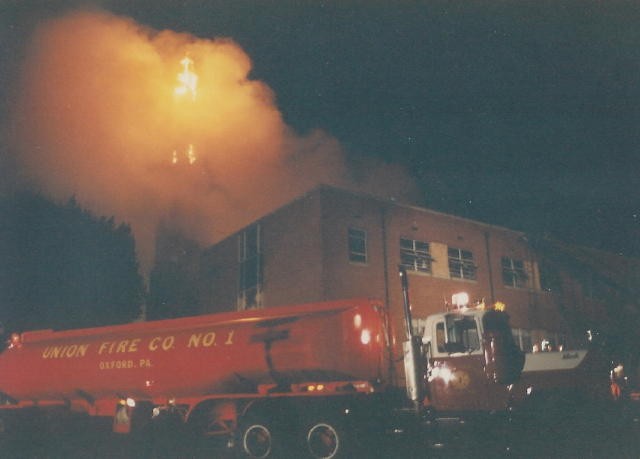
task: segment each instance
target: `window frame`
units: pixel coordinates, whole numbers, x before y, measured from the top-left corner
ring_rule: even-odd
[[[524,260],[515,258],[508,256],[501,256],[501,268],[503,284],[504,286],[514,288],[527,288],[529,278]],[[506,265],[505,262],[509,262]]]
[[[368,256],[368,238],[367,231],[359,228],[349,227],[347,233],[347,239],[349,262],[351,263],[364,265],[368,264],[369,259]],[[359,241],[363,247],[355,247]],[[357,249],[363,250],[361,252]],[[360,234],[353,234],[358,233]]]
[[[470,250],[453,247],[447,247],[448,265],[450,278],[460,280],[477,280],[477,266],[474,259],[473,252]],[[452,256],[451,251],[457,251],[457,256]],[[467,258],[463,257],[464,253],[468,253],[471,256]],[[453,265],[457,263],[457,267]],[[455,271],[458,275],[454,275]]]
[[[433,274],[432,263],[435,261],[431,255],[429,242],[403,237],[401,237],[399,242],[400,256],[400,265],[410,271],[426,274]],[[411,249],[403,246],[403,242],[409,242],[411,246]],[[426,249],[422,249],[422,247],[426,247]],[[421,248],[417,247],[420,244]]]

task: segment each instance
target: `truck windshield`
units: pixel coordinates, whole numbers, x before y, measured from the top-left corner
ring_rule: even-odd
[[[447,315],[444,323],[438,323],[436,327],[437,347],[440,352],[447,352],[451,353],[464,352],[470,352],[481,349],[476,321],[471,317],[455,315]],[[446,334],[444,333],[445,328],[446,323]]]

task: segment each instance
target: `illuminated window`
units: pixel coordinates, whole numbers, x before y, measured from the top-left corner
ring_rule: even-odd
[[[431,265],[433,260],[430,254],[429,243],[427,242],[401,238],[400,241],[400,253],[401,265],[410,270],[427,273],[431,273]]]
[[[526,287],[527,277],[523,261],[504,256],[503,256],[501,260],[503,282],[505,286],[521,288]]]
[[[349,261],[357,263],[367,263],[367,243],[366,232],[362,230],[357,229],[349,228],[348,233]]]
[[[237,299],[238,309],[252,309],[261,307],[262,275],[262,263],[260,233],[260,225],[254,225],[241,233],[239,236],[239,272],[238,295]]]
[[[449,247],[448,250],[449,270],[451,278],[474,280],[476,279],[476,272],[477,268],[474,262],[472,251]]]

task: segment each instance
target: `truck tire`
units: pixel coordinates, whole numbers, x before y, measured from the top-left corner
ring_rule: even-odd
[[[305,430],[305,435],[307,450],[311,458],[316,459],[334,459],[348,457],[348,437],[346,434],[346,430],[341,422],[328,418],[326,419],[320,419],[308,424],[308,426]]]
[[[278,457],[279,443],[278,434],[274,434],[274,430],[272,424],[264,418],[253,416],[242,421],[240,428],[240,446],[241,454],[245,457],[255,459],[261,459],[274,458]]]

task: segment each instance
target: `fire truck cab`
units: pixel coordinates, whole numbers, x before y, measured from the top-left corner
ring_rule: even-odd
[[[464,306],[428,317],[422,339],[424,355],[427,367],[426,376],[426,392],[425,405],[442,412],[472,412],[504,409],[509,399],[510,386],[517,381],[524,364],[524,355],[513,341],[508,322],[508,316],[501,310],[501,306],[488,309],[483,306],[472,308]]]

